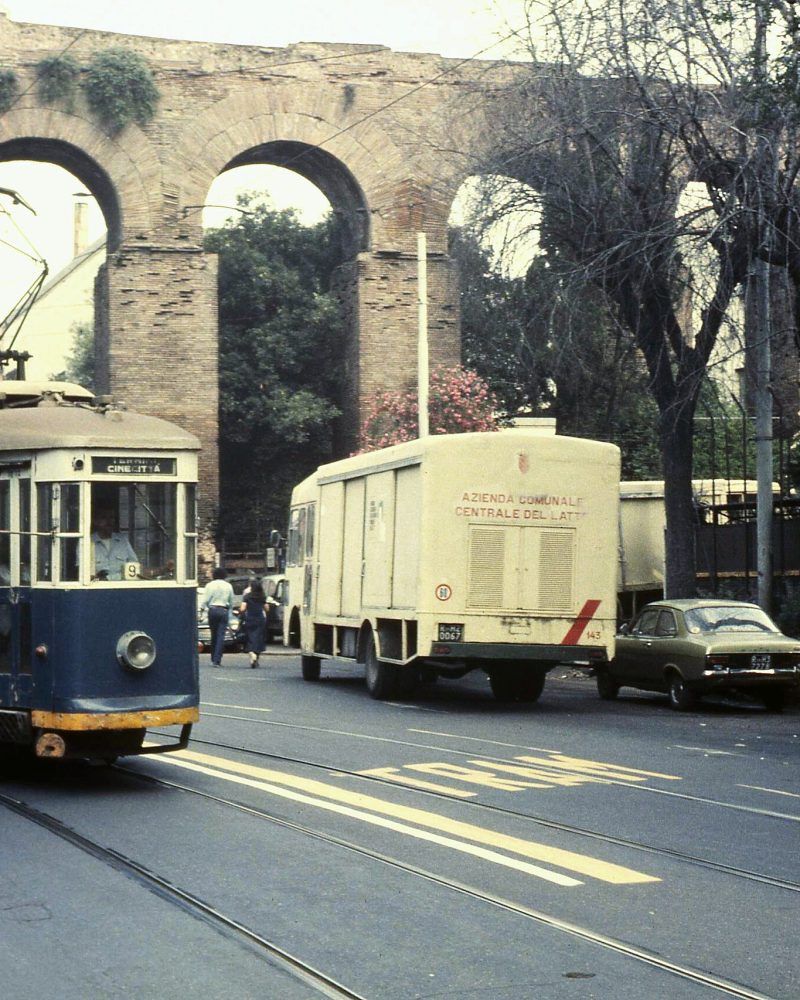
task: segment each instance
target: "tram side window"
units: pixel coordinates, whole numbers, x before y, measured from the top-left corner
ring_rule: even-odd
[[[10,553],[11,540],[10,533],[10,484],[8,480],[0,480],[0,586],[6,586],[10,584],[10,568],[11,564]]]
[[[185,506],[184,529],[185,557],[186,576],[188,580],[196,579],[197,571],[197,506],[196,487],[192,484],[186,484],[185,489]]]
[[[51,581],[57,578],[67,582],[79,581],[80,519],[80,490],[78,484],[39,483],[37,487],[37,509],[36,516],[37,532],[35,537],[36,553],[37,581]],[[54,561],[57,552],[59,562]]]
[[[59,530],[60,580],[72,582],[79,580],[80,572],[80,534],[81,530],[80,515],[80,488],[78,484],[64,484],[60,486],[59,509]]]
[[[19,546],[20,558],[20,582],[24,585],[29,585],[31,581],[31,483],[29,479],[20,479],[18,484],[19,494],[19,508],[20,530]]]
[[[37,494],[36,535],[35,543],[36,553],[36,579],[40,581],[52,581],[53,538],[50,534],[53,528],[53,483],[38,483],[36,490]]]

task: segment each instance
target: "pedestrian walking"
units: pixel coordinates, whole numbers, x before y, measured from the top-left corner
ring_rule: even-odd
[[[251,583],[249,588],[243,593],[241,606],[239,610],[246,636],[246,649],[249,654],[251,668],[257,668],[260,654],[266,647],[267,623],[266,610],[267,598],[260,578],[256,578]]]
[[[232,611],[234,600],[234,592],[232,586],[226,579],[226,572],[223,568],[219,567],[214,570],[212,580],[205,586],[201,600],[201,609],[207,609],[210,632],[211,662],[212,667],[220,667],[224,650],[225,632],[227,628]]]

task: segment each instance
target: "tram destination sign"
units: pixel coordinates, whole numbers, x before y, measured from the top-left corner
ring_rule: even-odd
[[[177,459],[173,457],[127,456],[116,456],[104,457],[92,456],[92,473],[126,476],[161,475],[175,476],[177,472]]]

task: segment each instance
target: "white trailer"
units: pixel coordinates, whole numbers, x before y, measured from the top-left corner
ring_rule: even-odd
[[[560,662],[602,663],[613,655],[616,609],[620,457],[616,446],[527,428],[485,433],[431,436],[323,466],[295,488],[292,496],[286,574],[289,580],[289,604],[285,618],[285,643],[301,649],[303,678],[318,680],[323,660],[336,657],[364,663],[369,693],[377,699],[408,695],[420,676],[459,677],[476,668],[486,671],[497,699],[533,701],[541,694],[546,673]]]
[[[622,481],[620,485],[620,542],[618,588],[618,613],[621,621],[628,621],[635,617],[641,606],[664,596],[666,519],[663,481]],[[699,519],[726,527],[740,519],[743,504],[755,504],[757,489],[756,480],[716,478],[692,480],[692,491]],[[773,483],[772,490],[776,498],[780,492],[778,483]]]

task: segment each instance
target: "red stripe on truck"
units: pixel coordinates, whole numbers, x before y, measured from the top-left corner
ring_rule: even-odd
[[[573,645],[577,644],[587,626],[595,614],[601,603],[601,600],[593,600],[591,599],[586,601],[581,610],[562,641],[561,645]]]

